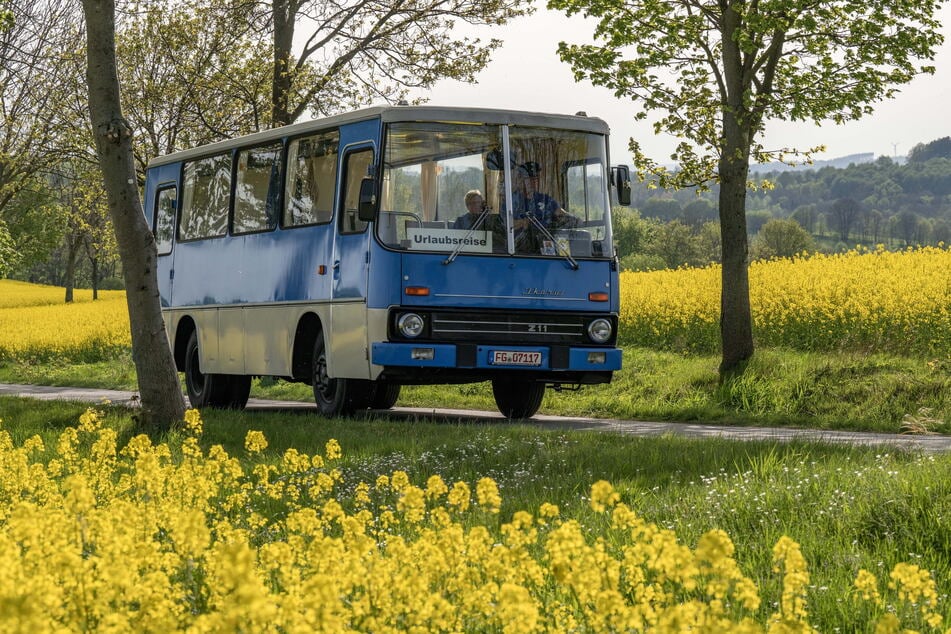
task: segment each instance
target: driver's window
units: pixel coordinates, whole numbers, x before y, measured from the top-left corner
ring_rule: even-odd
[[[340,233],[359,233],[364,231],[369,224],[365,221],[359,219],[358,212],[360,187],[364,177],[368,175],[370,166],[373,160],[373,150],[369,148],[364,150],[355,151],[347,155],[345,166],[345,185],[340,222]]]

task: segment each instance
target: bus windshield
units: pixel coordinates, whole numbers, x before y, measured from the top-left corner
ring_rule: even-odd
[[[405,122],[388,125],[383,162],[380,214],[377,228],[379,239],[390,248],[411,251],[579,258],[605,258],[613,256],[611,237],[605,142],[603,135],[586,132],[510,125]]]

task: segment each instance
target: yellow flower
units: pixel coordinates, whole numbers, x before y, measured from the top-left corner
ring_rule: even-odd
[[[329,439],[325,445],[325,456],[328,461],[331,461],[340,459],[342,455],[341,447],[337,440],[333,439]]]
[[[525,587],[511,583],[502,583],[498,593],[498,614],[504,634],[529,634],[538,630],[540,617],[537,603]]]
[[[500,512],[500,508],[502,501],[496,482],[492,478],[484,477],[477,482],[476,489],[476,493],[478,504],[491,513],[496,514]]]
[[[602,480],[593,484],[591,488],[591,494],[590,505],[593,510],[600,513],[605,512],[608,508],[612,507],[620,501],[620,497],[611,484],[606,481]]]
[[[186,432],[195,437],[200,437],[203,430],[203,422],[200,413],[198,409],[191,408],[186,410],[184,417],[185,428]]]
[[[427,480],[426,493],[427,498],[434,499],[446,494],[449,490],[443,479],[437,475],[433,475]]]
[[[855,589],[860,593],[863,600],[872,601],[877,603],[882,599],[878,590],[878,581],[874,574],[864,569],[860,569],[854,582]]]
[[[369,495],[370,488],[368,484],[364,482],[359,482],[355,490],[354,499],[357,504],[363,506],[369,505],[371,503],[371,499]]]
[[[421,521],[425,513],[425,493],[418,487],[410,485],[402,490],[401,495],[397,503],[397,510],[402,512],[409,523],[417,523]]]
[[[92,408],[87,408],[85,412],[79,417],[79,430],[86,432],[93,432],[100,428],[100,413]]]
[[[390,485],[393,490],[397,492],[401,491],[411,484],[408,476],[404,471],[398,470],[394,471],[390,479]]]
[[[547,519],[553,519],[559,516],[560,512],[559,508],[556,505],[546,502],[539,507],[539,517]]]
[[[249,430],[246,435],[244,446],[247,451],[251,454],[261,453],[269,445],[264,435],[261,431]]]
[[[450,507],[454,507],[459,512],[465,512],[470,507],[470,498],[471,494],[468,485],[464,482],[458,481],[453,486],[448,495],[447,502]]]

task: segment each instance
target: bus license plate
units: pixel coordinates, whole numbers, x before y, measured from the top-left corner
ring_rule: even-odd
[[[537,367],[541,365],[542,359],[542,352],[517,351],[495,350],[491,352],[490,363],[494,365],[508,365],[531,366]]]

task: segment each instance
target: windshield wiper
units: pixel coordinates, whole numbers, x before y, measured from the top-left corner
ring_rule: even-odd
[[[456,258],[462,249],[470,235],[477,229],[487,216],[489,212],[489,207],[485,206],[482,211],[463,238],[459,242],[455,249],[451,253],[443,262],[444,265],[451,264]]]
[[[551,241],[557,250],[561,252],[569,263],[573,270],[579,270],[579,265],[578,264],[571,255],[570,252],[561,245],[557,241],[543,224],[537,218],[532,212],[525,215],[535,227],[547,238]]]

